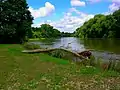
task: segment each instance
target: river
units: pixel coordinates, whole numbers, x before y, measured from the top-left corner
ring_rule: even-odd
[[[120,39],[82,39],[74,37],[61,37],[63,38],[48,40],[39,41],[35,41],[31,42],[34,43],[38,44],[42,47],[47,48],[64,48],[77,52],[79,52],[90,49],[91,50],[92,50],[93,55],[97,57],[97,58],[101,58],[105,60],[111,60],[109,59],[115,60],[113,59],[118,60],[120,60]]]

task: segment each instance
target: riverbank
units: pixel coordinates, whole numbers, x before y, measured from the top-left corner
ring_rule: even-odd
[[[77,65],[69,62],[69,61],[56,58],[49,56],[45,54],[25,54],[20,51],[24,50],[24,49],[21,45],[11,44],[7,45],[7,44],[2,45],[1,43],[0,48],[0,89],[22,90],[24,89],[29,90],[51,90],[49,89],[56,90],[67,90],[65,89],[74,90],[103,90],[107,89],[118,90],[120,89],[120,74],[114,71],[103,71],[97,68],[91,67],[86,67]]]

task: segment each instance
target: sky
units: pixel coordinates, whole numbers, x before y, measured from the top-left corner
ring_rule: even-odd
[[[31,13],[34,18],[33,25],[31,26],[36,27],[40,27],[41,24],[49,24],[53,26],[55,28],[61,31],[62,32],[73,32],[79,27],[83,25],[84,23],[85,22],[92,18],[97,14],[102,14],[106,15],[110,14],[116,10],[118,10],[120,7],[120,0],[27,0],[28,5]]]

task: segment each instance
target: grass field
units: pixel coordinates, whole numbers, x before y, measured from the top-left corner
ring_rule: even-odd
[[[0,90],[120,90],[120,74],[114,71],[103,71],[97,68],[91,67],[86,67],[77,65],[69,62],[70,61],[55,58],[44,54],[25,54],[20,52],[24,49],[23,48],[21,45],[15,44],[1,44],[0,47]]]

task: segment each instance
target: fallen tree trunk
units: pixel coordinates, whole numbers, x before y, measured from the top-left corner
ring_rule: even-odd
[[[86,58],[78,53],[70,51],[70,50],[63,49],[59,48],[54,48],[56,49],[42,49],[30,50],[24,50],[21,52],[26,53],[42,53],[49,52],[57,50],[62,50],[66,52],[71,53],[75,56],[80,58],[81,59],[86,59]]]

